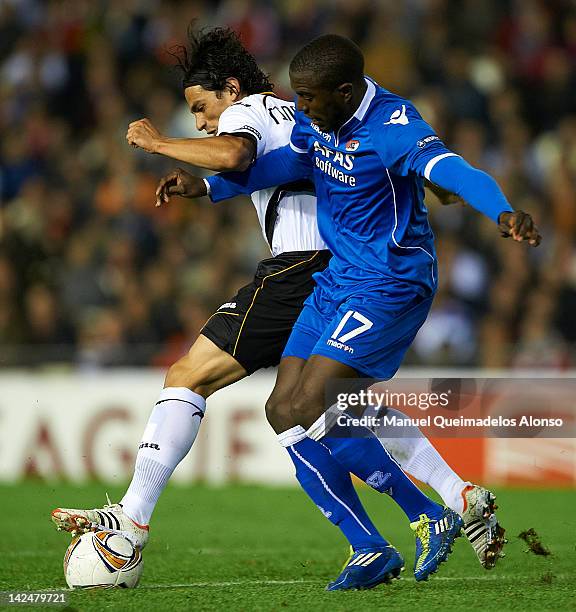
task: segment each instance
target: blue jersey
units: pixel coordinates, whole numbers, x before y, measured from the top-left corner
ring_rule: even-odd
[[[366,77],[366,92],[354,115],[334,133],[324,133],[301,112],[297,112],[290,144],[259,158],[249,170],[243,173],[226,173],[208,178],[212,200],[217,201],[239,194],[312,176],[316,187],[318,223],[320,234],[334,255],[327,272],[318,278],[318,282],[345,289],[353,285],[382,286],[391,283],[404,291],[408,286],[422,295],[432,294],[437,284],[437,265],[432,232],[424,203],[423,179],[427,178],[466,199],[470,204],[496,221],[501,211],[512,210],[493,178],[473,168],[446,147],[409,101],[388,91]]]
[[[452,155],[410,102],[378,86],[371,79],[366,79],[367,89],[363,100],[355,114],[335,133],[323,133],[302,113],[297,113],[296,125],[290,138],[293,151],[311,158],[318,200],[318,222],[320,233],[335,256],[330,265],[334,282],[345,285],[362,282],[390,280],[417,284],[430,291],[434,290],[437,278],[434,239],[424,202],[423,176],[426,166],[442,155]]]
[[[334,133],[324,133],[302,113],[297,113],[290,144],[259,158],[247,172],[217,175],[207,179],[213,201],[311,176],[316,186],[318,226],[320,234],[334,255],[327,270],[314,276],[317,286],[306,301],[283,354],[307,360],[310,355],[319,355],[347,364],[357,372],[369,376],[389,378],[396,372],[407,349],[427,316],[437,284],[436,259],[432,233],[425,208],[423,182],[424,177],[458,195],[497,222],[502,211],[512,209],[493,179],[470,165],[446,148],[410,102],[380,87],[370,79],[366,79],[367,88],[361,103],[352,117]]]

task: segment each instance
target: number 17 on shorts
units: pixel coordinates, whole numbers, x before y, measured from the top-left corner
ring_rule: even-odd
[[[354,348],[346,344],[350,340],[356,337],[372,328],[373,322],[362,314],[356,311],[348,310],[341,319],[336,328],[327,341],[328,345],[345,351],[350,353],[354,353]],[[351,325],[346,325],[351,318],[353,320]],[[348,331],[343,331],[346,326]]]
[[[359,303],[359,308],[350,308],[350,303],[342,305],[327,327],[311,353],[325,356],[351,366],[361,375],[382,379],[389,379],[396,373],[407,350],[413,341],[416,334],[426,319],[432,303],[432,298],[426,298],[404,304],[391,304],[384,300]]]

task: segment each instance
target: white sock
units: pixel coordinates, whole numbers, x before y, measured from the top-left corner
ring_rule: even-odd
[[[277,434],[277,438],[281,446],[286,448],[291,446],[299,442],[307,437],[306,431],[301,425],[297,425],[279,434]]]
[[[338,417],[342,414],[342,411],[338,409],[336,405],[334,404],[327,409],[309,428],[306,433],[308,437],[316,441],[320,441],[331,429],[337,422]]]
[[[140,525],[148,525],[155,506],[173,471],[190,450],[199,430],[200,423],[205,411],[206,403],[202,396],[184,387],[169,387],[162,390],[147,423],[137,455],[133,478],[127,491],[120,503],[126,515]]]
[[[450,467],[418,427],[408,424],[402,428],[394,427],[398,437],[389,438],[390,428],[382,424],[375,432],[381,443],[400,465],[404,471],[430,486],[442,497],[444,504],[456,512],[463,513],[463,500],[461,494],[464,487],[471,483],[462,480]],[[410,419],[407,415],[395,409],[388,409],[387,416],[394,416],[403,420]]]

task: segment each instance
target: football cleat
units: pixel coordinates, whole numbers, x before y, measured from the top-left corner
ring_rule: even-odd
[[[380,584],[390,582],[393,578],[398,578],[404,566],[404,560],[398,551],[392,545],[382,547],[360,548],[352,552],[340,575],[326,587],[326,591],[372,589]]]
[[[90,531],[101,530],[109,531],[120,534],[126,538],[136,547],[143,549],[147,544],[149,537],[149,528],[136,523],[125,514],[120,504],[111,504],[108,498],[109,503],[102,508],[89,510],[62,508],[56,508],[51,513],[51,519],[59,531],[63,530],[71,533],[74,537]]]
[[[474,549],[481,564],[485,569],[492,569],[500,558],[505,556],[502,550],[507,541],[504,536],[505,531],[498,522],[495,513],[496,507],[494,494],[478,485],[467,485],[462,492],[462,496],[464,503],[462,515],[464,522],[464,533]]]
[[[464,523],[462,518],[456,513],[448,508],[444,508],[442,515],[438,520],[432,519],[425,514],[421,514],[419,520],[410,524],[416,536],[416,550],[414,574],[417,581],[427,580],[428,576],[437,571],[441,563],[446,561],[452,550],[452,546],[455,540],[459,536]]]

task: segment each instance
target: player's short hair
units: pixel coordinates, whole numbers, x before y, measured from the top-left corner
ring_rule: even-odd
[[[357,82],[363,78],[364,70],[364,59],[362,51],[352,40],[338,35],[331,34],[321,36],[313,40],[301,49],[292,60],[289,68],[291,73],[297,74],[304,73],[309,73],[316,77],[316,83],[321,87],[329,89],[335,88],[345,82]]]
[[[177,66],[183,72],[182,85],[184,89],[191,86],[198,85],[207,90],[219,92],[225,90],[227,78],[234,77],[239,81],[242,92],[248,95],[272,90],[274,86],[269,80],[269,76],[264,73],[258,66],[254,57],[248,52],[235,32],[229,28],[222,28],[204,29],[196,31],[193,23],[188,27],[187,36],[187,46],[177,46],[169,52],[177,59]]]

